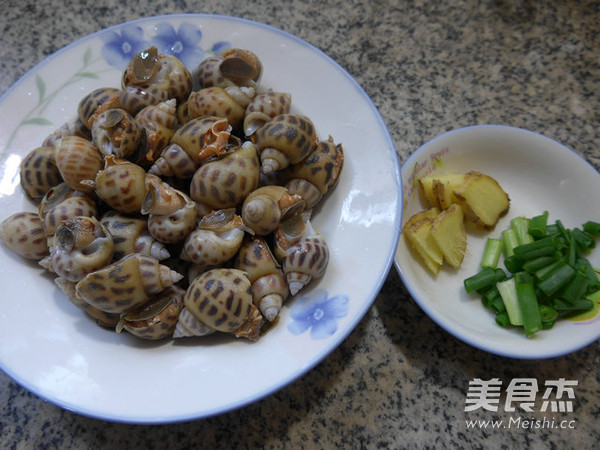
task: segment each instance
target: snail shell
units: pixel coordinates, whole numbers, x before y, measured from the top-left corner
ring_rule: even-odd
[[[149,173],[166,176],[173,176],[186,179],[191,178],[202,162],[214,156],[218,156],[228,152],[230,145],[231,127],[227,119],[214,116],[206,116],[190,120],[175,132],[171,139],[170,144],[161,154],[150,169]]]
[[[62,124],[59,128],[56,129],[43,140],[41,146],[44,147],[52,147],[56,148],[60,143],[61,139],[66,136],[76,136],[81,137],[87,140],[91,140],[91,132],[81,121],[78,116],[71,120]]]
[[[137,150],[142,139],[142,132],[131,115],[121,108],[112,108],[104,111],[97,116],[94,121],[91,130],[93,143],[103,155],[112,155],[122,159],[132,156]]]
[[[48,248],[47,241],[42,221],[37,214],[30,212],[21,212],[12,215],[5,219],[0,224],[0,237],[9,248],[26,259],[40,260],[48,255]]]
[[[94,182],[89,184],[95,186],[95,193],[112,208],[123,213],[139,213],[144,203],[146,192],[146,173],[143,168],[132,162],[117,159],[112,155],[108,155],[105,159],[105,166],[103,170],[99,171]]]
[[[120,314],[107,313],[96,308],[86,302],[76,295],[76,283],[65,279],[61,277],[56,277],[54,281],[73,304],[93,318],[96,319],[97,324],[107,327],[115,327],[120,319]]]
[[[105,213],[101,219],[101,222],[106,228],[113,238],[114,246],[114,251],[113,260],[118,260],[131,253],[137,253],[148,256],[151,256],[160,261],[162,261],[170,257],[169,251],[163,243],[157,240],[149,233],[147,221],[145,218],[126,215],[113,210]]]
[[[258,186],[260,175],[259,161],[256,146],[247,140],[241,146],[218,159],[205,162],[194,174],[190,187],[190,195],[192,199],[201,205],[213,210],[230,208],[238,205]]]
[[[110,265],[89,274],[76,284],[77,295],[93,306],[103,311],[111,313],[126,313],[147,302],[151,296],[158,293],[182,279],[182,275],[161,264],[154,258],[134,253],[126,256]]]
[[[85,139],[77,136],[65,136],[60,141],[55,150],[55,159],[57,167],[65,183],[72,188],[89,194],[93,192],[93,186],[88,185],[80,182],[86,180],[93,180],[98,172],[104,167],[104,160],[102,155],[99,151],[92,143]]]
[[[205,216],[198,223],[197,228],[188,235],[184,242],[180,257],[184,260],[202,266],[215,266],[223,263],[229,260],[236,254],[242,243],[246,229],[240,216],[235,214],[235,209],[218,210]]]
[[[61,277],[66,280],[75,282],[81,280],[84,276],[105,266],[111,262],[114,248],[113,238],[105,227],[95,217],[75,217],[64,221],[57,229],[50,241],[50,255],[40,261],[40,265],[54,272]]]
[[[146,136],[145,147],[143,150],[145,161],[150,163],[154,161],[167,146],[174,133],[177,124],[176,111],[176,99],[170,99],[155,105],[149,105],[142,109],[135,117],[135,122],[140,128],[145,130]]]
[[[121,82],[122,90],[120,100],[122,107],[134,116],[146,106],[160,103],[172,98],[183,101],[189,96],[192,88],[192,80],[191,73],[179,59],[172,55],[158,53],[156,47],[151,47],[134,55],[123,74]]]
[[[195,80],[201,88],[216,86],[223,87],[229,87],[233,85],[240,86],[257,86],[263,70],[261,61],[255,53],[244,49],[235,48],[228,49],[215,56],[207,58],[201,62],[194,72],[194,76]]]
[[[119,333],[124,329],[137,337],[148,340],[159,340],[172,336],[178,321],[178,318],[183,307],[183,299],[186,291],[180,287],[171,285],[166,288],[147,302],[139,307],[123,316],[116,327],[116,332]]]
[[[182,208],[190,201],[188,197],[180,191],[174,188],[157,176],[152,174],[147,174],[145,180],[145,195],[141,210],[141,214],[164,215],[169,215],[174,213]]]
[[[298,195],[290,195],[287,189],[283,186],[272,185],[259,187],[248,195],[242,206],[242,218],[245,224],[258,235],[267,235],[274,231],[278,227],[279,223],[292,215],[302,211],[305,206],[304,200]]]
[[[41,201],[38,210],[38,215],[42,220],[46,236],[50,236],[54,234],[57,228],[65,220],[71,218],[80,216],[93,217],[97,215],[97,206],[94,200],[90,196],[72,188],[63,182],[52,188],[48,191]]]
[[[283,271],[286,276],[291,295],[295,295],[298,292],[312,280],[321,277],[324,273],[329,261],[329,249],[324,239],[312,226],[309,219],[298,214],[282,223],[276,232],[275,253],[281,262]]]
[[[62,182],[62,177],[56,165],[55,156],[55,150],[53,146],[43,146],[30,151],[22,161],[20,167],[20,182],[23,189],[30,198],[35,201],[40,201],[49,189]]]
[[[179,315],[177,324],[173,333],[174,338],[207,336],[205,335],[213,334],[216,330],[199,321],[184,305]]]
[[[185,105],[180,108],[185,108],[185,113],[180,112],[180,118],[185,116],[188,120],[204,116],[215,116],[225,118],[234,128],[241,124],[244,118],[245,111],[245,107],[249,102],[249,98],[242,98],[243,104],[238,103],[238,99],[231,96],[226,89],[217,86],[213,86],[196,91],[191,93]]]
[[[286,279],[279,265],[266,242],[262,237],[252,237],[245,239],[234,261],[234,268],[245,271],[252,285],[252,289],[253,301],[267,320],[271,323],[278,315],[284,302],[289,295],[289,291]]]
[[[185,199],[185,204],[173,213],[164,215],[150,214],[148,218],[148,228],[151,235],[159,241],[169,244],[177,243],[183,240],[193,231],[196,226],[198,217],[196,205],[188,196],[180,192],[181,198]]]
[[[262,169],[264,173],[285,169],[291,164],[299,163],[309,154],[313,146],[317,141],[316,130],[311,120],[307,117],[293,114],[282,114],[271,119],[260,129],[256,133],[256,144],[260,154]]]
[[[305,201],[307,205],[307,209],[313,208],[320,200],[325,193],[336,184],[343,165],[344,158],[342,145],[334,143],[333,139],[330,136],[327,141],[319,141],[314,147],[309,156],[299,163],[292,166],[289,175],[291,179],[286,185],[289,192],[300,195]]]
[[[120,107],[120,101],[121,91],[122,90],[110,87],[103,87],[95,90],[83,97],[80,101],[77,108],[78,116],[81,121],[87,128],[91,130],[94,121],[97,115],[108,109]]]
[[[252,301],[251,284],[245,273],[236,269],[217,268],[205,272],[196,278],[190,285],[184,298],[184,305],[200,322],[217,331],[228,333],[232,333],[237,337],[245,337],[252,341],[257,340],[262,322],[262,316]]]
[[[278,92],[268,91],[269,92],[260,93],[255,96],[246,107],[243,124],[243,130],[246,137],[251,136],[260,128],[271,119],[279,115],[289,113],[291,106],[291,94]]]

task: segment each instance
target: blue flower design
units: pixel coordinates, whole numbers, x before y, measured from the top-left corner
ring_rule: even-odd
[[[226,41],[219,41],[215,43],[214,43],[210,51],[214,54],[217,55],[225,50],[226,50],[232,47],[231,46],[230,42]]]
[[[202,38],[202,31],[197,27],[188,23],[182,23],[176,31],[171,24],[166,23],[160,23],[155,28],[157,33],[151,43],[157,47],[159,53],[170,54],[177,57],[180,60],[192,71],[205,58],[205,52],[199,45]]]
[[[337,329],[337,321],[347,315],[349,308],[349,301],[348,297],[344,295],[340,295],[329,298],[327,290],[317,289],[305,296],[298,298],[291,308],[290,312],[293,320],[288,326],[288,330],[292,333],[296,335],[300,334],[310,328],[312,339],[321,339],[326,338],[334,334]]]
[[[143,39],[143,29],[137,26],[123,27],[120,32],[111,32],[103,34],[101,38],[104,44],[101,50],[101,54],[108,64],[120,70],[124,70],[127,66],[129,62],[135,54],[143,50],[149,46],[148,42]]]

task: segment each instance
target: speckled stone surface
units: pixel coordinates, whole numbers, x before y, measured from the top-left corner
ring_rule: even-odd
[[[495,123],[528,128],[566,144],[600,168],[600,5],[597,1],[463,0],[448,2],[423,1],[311,0],[263,0],[245,3],[232,0],[208,1],[176,1],[50,0],[42,2],[0,0],[0,93],[43,59],[74,40],[109,26],[140,17],[170,13],[197,12],[238,16],[275,26],[314,44],[343,66],[366,90],[386,121],[402,162],[423,143],[447,130],[472,124]],[[490,355],[458,341],[430,320],[410,297],[393,267],[371,309],[344,343],[308,374],[271,396],[239,410],[203,420],[160,426],[140,426],[102,422],[66,411],[40,400],[0,373],[0,447],[17,449],[192,448],[558,448],[595,448],[600,440],[600,346],[597,342],[573,354],[545,361],[518,361]],[[470,380],[496,378],[507,381],[518,378],[579,380],[573,413],[555,413],[554,420],[573,420],[574,429],[466,428],[466,419],[542,419],[540,413],[463,411]]]

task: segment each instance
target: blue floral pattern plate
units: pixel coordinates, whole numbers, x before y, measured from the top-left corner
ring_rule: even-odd
[[[0,98],[0,219],[19,211],[36,209],[19,187],[19,166],[21,159],[50,133],[75,116],[77,104],[84,95],[99,87],[119,87],[121,74],[132,55],[150,45],[180,58],[191,70],[204,58],[230,47],[248,48],[258,55],[265,69],[260,88],[288,92],[292,95],[293,111],[310,116],[321,139],[330,135],[344,146],[345,164],[339,182],[314,217],[313,224],[326,238],[331,256],[327,273],[285,304],[278,322],[255,343],[220,335],[181,341],[145,342],[125,333],[119,335],[97,326],[71,304],[41,268],[14,255],[3,244],[0,248],[0,279],[4,291],[3,312],[0,316],[0,366],[9,376],[40,397],[71,411],[106,420],[131,423],[164,423],[189,420],[210,416],[246,405],[280,389],[318,364],[348,336],[370,307],[389,271],[399,236],[402,205],[400,170],[395,149],[381,116],[363,90],[338,64],[309,44],[276,28],[236,18],[207,15],[175,15],[142,19],[106,29],[73,43],[37,65]]]

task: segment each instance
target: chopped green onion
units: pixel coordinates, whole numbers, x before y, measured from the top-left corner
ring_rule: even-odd
[[[513,218],[510,222],[511,228],[514,230],[517,237],[517,241],[519,245],[521,245],[533,242],[533,237],[528,233],[529,225],[529,219],[522,216]]]
[[[592,221],[587,221],[582,225],[583,231],[584,231],[591,235],[596,237],[600,237],[600,223]]]
[[[552,256],[541,256],[527,261],[522,264],[522,269],[526,271],[531,274],[535,273],[537,271],[554,263],[558,260],[558,256],[556,254]]]
[[[568,302],[573,303],[586,294],[590,281],[590,280],[585,272],[576,271],[570,282],[564,288],[561,293],[561,297]]]
[[[517,295],[518,303],[521,314],[526,336],[531,336],[542,329],[542,322],[540,314],[532,276],[526,272],[519,272],[515,274],[515,287]]]
[[[516,255],[512,255],[504,259],[504,264],[506,268],[509,272],[514,273],[522,270],[523,264],[523,260]]]
[[[539,305],[539,311],[542,323],[550,323],[550,322],[554,323],[558,317],[558,314],[556,310],[550,306],[541,304],[543,305]]]
[[[592,236],[585,232],[579,228],[575,228],[571,230],[573,240],[575,241],[577,245],[583,252],[587,253],[595,247],[596,243]]]
[[[594,302],[589,299],[585,298],[580,299],[573,303],[565,301],[559,298],[554,298],[552,301],[552,307],[557,311],[558,315],[562,317],[588,311],[593,308]]]
[[[548,210],[532,218],[518,217],[511,220],[509,227],[501,232],[500,239],[487,238],[480,272],[464,280],[466,292],[476,292],[481,296],[482,304],[495,313],[495,320],[499,326],[523,326],[526,336],[530,336],[542,329],[552,328],[557,320],[567,317],[597,313],[596,303],[600,303],[600,268],[595,268],[585,256],[596,246],[596,237],[600,237],[600,222],[587,221],[579,228],[567,229],[559,219],[548,224]],[[507,272],[498,267],[502,255]]]
[[[547,230],[548,211],[544,211],[542,214],[532,217],[529,222],[528,233],[536,240],[546,236]]]
[[[503,312],[496,314],[495,319],[496,323],[500,326],[504,328],[508,328],[510,325],[510,320],[507,312]]]
[[[482,255],[481,267],[489,267],[496,268],[503,249],[503,243],[501,239],[488,238],[485,245],[483,256]]]
[[[494,286],[498,281],[506,277],[505,272],[501,269],[495,269],[490,267],[486,267],[476,274],[464,280],[464,286],[467,293],[482,291]]]
[[[555,254],[557,247],[556,240],[550,237],[546,237],[536,241],[518,246],[514,248],[514,254],[524,260],[529,260],[541,256],[547,256]]]
[[[523,318],[518,303],[515,281],[514,277],[513,277],[496,284],[505,306],[511,324],[517,326],[523,325]]]
[[[547,296],[551,296],[568,283],[572,279],[576,272],[573,268],[560,259],[553,269],[553,270],[546,274],[544,278],[538,284],[539,289]]]
[[[501,237],[503,242],[503,246],[504,256],[507,257],[514,255],[514,248],[518,246],[518,240],[517,236],[515,232],[511,227],[501,232]]]

